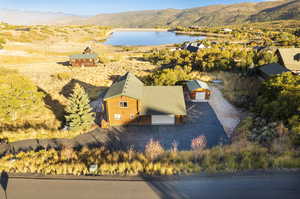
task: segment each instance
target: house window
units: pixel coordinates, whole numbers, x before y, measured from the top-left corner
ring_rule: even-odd
[[[117,120],[121,120],[121,114],[114,114],[114,119]]]
[[[128,102],[120,102],[120,107],[123,108],[127,108],[128,106]]]

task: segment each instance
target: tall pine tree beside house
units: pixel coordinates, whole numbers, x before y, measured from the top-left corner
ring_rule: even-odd
[[[69,103],[66,108],[66,111],[67,115],[65,116],[68,127],[69,126],[70,130],[85,130],[89,128],[94,122],[94,114],[90,105],[88,95],[86,94],[84,89],[78,84],[76,84],[74,88],[73,92],[69,98]]]

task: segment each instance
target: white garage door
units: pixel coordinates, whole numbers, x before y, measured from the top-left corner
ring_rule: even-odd
[[[205,100],[206,94],[205,92],[197,92],[196,95],[196,100],[201,101],[201,100]]]
[[[175,124],[175,116],[173,115],[152,115],[152,125],[168,125]]]

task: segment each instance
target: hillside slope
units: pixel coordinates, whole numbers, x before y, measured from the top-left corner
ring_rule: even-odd
[[[269,1],[257,3],[245,3],[226,5],[217,5],[181,10],[170,9],[162,10],[154,10],[130,12],[111,14],[100,14],[85,20],[74,22],[77,23],[90,24],[105,25],[109,25],[117,27],[137,27],[142,28],[146,27],[167,26],[185,26],[198,25],[207,26],[226,25],[251,22],[256,21],[263,21],[287,19],[300,19],[300,0],[284,0],[282,1]]]
[[[180,26],[190,26],[194,25],[201,26],[210,26],[227,25],[243,23],[247,23],[261,21],[266,21],[292,19],[300,19],[300,0],[279,0],[275,1],[265,1],[257,3],[244,3],[225,5],[216,5],[179,10],[177,9],[153,10],[137,11],[118,13],[108,14],[101,14],[90,17],[82,17],[73,15],[69,15],[61,13],[50,13],[30,12],[6,10],[0,10],[0,21],[2,21],[13,24],[24,24],[28,25],[43,24],[85,25],[87,24],[108,26],[117,27],[146,28],[167,26],[171,27]]]
[[[250,17],[250,21],[266,21],[279,20],[296,19],[300,20],[300,0],[295,0],[291,1],[285,2],[283,4],[270,8],[262,10],[262,11],[257,14]]]
[[[83,20],[85,18],[79,16],[61,13],[49,12],[24,11],[8,9],[0,9],[0,21],[7,22],[5,23],[16,25],[44,25],[63,24],[67,24],[73,21],[79,20]]]

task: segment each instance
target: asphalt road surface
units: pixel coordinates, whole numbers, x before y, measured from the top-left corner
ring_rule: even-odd
[[[112,198],[133,199],[177,198],[214,199],[242,199],[300,199],[300,173],[291,173],[287,174],[242,176],[199,177],[177,177],[169,179],[158,179],[149,181],[145,181],[141,179],[129,180],[126,178],[121,178],[121,180],[93,178],[80,180],[70,179],[31,179],[9,178],[7,189],[7,199],[74,199],[84,199],[101,198],[108,199]],[[0,199],[5,199],[3,187],[0,191]]]

